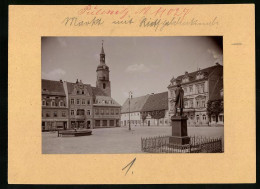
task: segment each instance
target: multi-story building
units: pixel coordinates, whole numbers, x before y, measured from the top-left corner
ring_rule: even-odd
[[[63,87],[63,83],[64,82],[60,81],[42,80],[42,131],[52,130],[63,129],[67,129],[68,125],[68,106],[66,99],[66,95]]]
[[[69,106],[69,113],[70,127],[73,128],[92,128],[92,121],[93,117],[92,114],[93,104],[93,100],[92,89],[90,85],[84,84],[83,84],[81,80],[79,82],[77,79],[76,83],[64,82],[68,85],[64,87],[66,88],[67,87],[68,98]]]
[[[179,82],[184,90],[184,115],[188,115],[188,126],[198,126],[209,125],[209,118],[207,114],[207,103],[209,100],[213,100],[221,98],[220,95],[220,91],[223,87],[223,66],[217,63],[215,66],[210,67],[196,71],[191,73],[185,72],[185,74],[171,79],[170,84],[168,87],[169,93],[168,91],[169,99],[169,116],[172,116],[174,113],[174,106],[175,90]]]
[[[130,125],[132,126],[152,126],[169,125],[168,110],[168,92],[162,92],[164,93],[153,94],[149,94],[144,96],[128,99],[125,102],[122,107],[121,112],[121,125],[125,126],[129,126],[129,119],[130,121]],[[130,103],[129,105],[129,101],[130,99]]]
[[[69,129],[80,128],[117,127],[115,126],[120,126],[120,111],[121,107],[111,96],[111,87],[109,77],[109,68],[105,62],[105,55],[103,46],[103,42],[100,57],[100,63],[97,68],[97,75],[96,88],[88,84],[83,84],[81,80],[78,80],[74,83],[63,81],[58,81],[42,80],[42,126],[43,130]]]

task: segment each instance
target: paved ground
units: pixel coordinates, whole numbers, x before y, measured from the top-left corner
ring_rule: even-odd
[[[161,135],[171,135],[171,127],[164,127],[152,126],[150,127],[132,127],[132,131],[129,131],[127,127],[92,129],[92,136],[72,137],[69,136],[65,137],[57,137],[57,132],[42,132],[42,153],[47,154],[83,154],[116,153],[141,153],[141,137],[149,137]],[[224,140],[224,127],[188,127],[188,134],[191,136],[195,135],[200,136],[218,137],[221,136]]]

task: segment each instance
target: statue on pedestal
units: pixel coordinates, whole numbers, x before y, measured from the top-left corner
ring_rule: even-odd
[[[176,89],[175,92],[175,109],[174,116],[177,116],[178,111],[177,113],[178,107],[180,110],[179,116],[182,116],[183,112],[184,102],[184,91],[181,86],[181,84],[178,84]]]

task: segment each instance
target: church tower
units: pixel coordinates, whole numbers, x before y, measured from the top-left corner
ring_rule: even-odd
[[[109,68],[105,63],[105,55],[103,45],[103,39],[102,41],[102,47],[100,55],[100,63],[97,68],[96,73],[97,71],[97,76],[96,87],[97,87],[103,90],[107,95],[111,97],[111,87],[109,77]]]

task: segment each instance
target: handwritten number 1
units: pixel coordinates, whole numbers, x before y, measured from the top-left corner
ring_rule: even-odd
[[[122,171],[128,167],[128,168],[125,174],[126,175],[134,163],[136,159],[135,157],[133,160],[122,169]],[[132,173],[133,175],[133,172]]]

